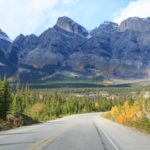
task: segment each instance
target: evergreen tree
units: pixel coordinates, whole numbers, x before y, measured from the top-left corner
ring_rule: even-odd
[[[4,81],[0,81],[0,118],[4,119],[5,121],[7,114],[7,113],[9,109],[11,102],[11,90],[8,82],[5,78]]]

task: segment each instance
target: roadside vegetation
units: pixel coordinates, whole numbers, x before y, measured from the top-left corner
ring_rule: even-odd
[[[150,121],[147,115],[150,110],[150,100],[127,100],[122,104],[117,106],[113,106],[110,112],[104,113],[103,116],[104,117],[121,124],[133,127],[134,128],[138,129],[145,132],[150,133]]]
[[[110,110],[112,106],[113,106],[117,103],[121,103],[119,101],[115,100],[111,101],[107,99],[101,98],[95,95],[93,98],[87,96],[86,92],[90,92],[85,90],[85,94],[83,95],[79,95],[77,94],[75,89],[71,90],[73,91],[71,94],[70,88],[67,92],[67,90],[59,90],[55,89],[51,90],[31,90],[27,85],[25,86],[21,86],[18,84],[12,89],[9,84],[7,80],[2,80],[4,81],[0,81],[0,129],[4,129],[16,127],[24,125],[26,125],[43,121],[57,118],[68,115],[74,114],[103,111]]]
[[[110,111],[107,113],[105,113],[105,117],[117,122],[124,124],[131,125],[142,130],[149,132],[150,127],[149,126],[149,121],[146,115],[149,110],[150,106],[149,100],[150,92],[149,94],[150,88],[148,87],[143,88],[123,87],[113,87],[91,88],[72,88],[50,89],[30,89],[28,85],[24,85],[24,86],[17,84],[14,86],[10,86],[9,82],[5,79],[0,81],[0,130],[11,128],[14,128],[20,126],[27,125],[57,118],[73,114],[86,113],[93,112],[106,111]],[[144,103],[142,103],[146,92],[147,92],[147,96],[144,100]],[[132,119],[135,122],[131,122]]]

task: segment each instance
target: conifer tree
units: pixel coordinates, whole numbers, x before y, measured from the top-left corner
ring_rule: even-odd
[[[5,78],[3,81],[0,81],[0,118],[4,119],[5,121],[7,114],[7,113],[9,109],[11,102],[11,90],[8,82]]]

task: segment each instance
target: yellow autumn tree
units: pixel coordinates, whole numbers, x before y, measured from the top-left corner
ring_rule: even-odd
[[[100,104],[97,100],[95,103],[95,109],[96,111],[100,110]]]
[[[115,118],[119,115],[120,111],[119,113],[119,108],[117,106],[113,106],[115,107],[112,107],[111,111],[111,115],[113,119],[117,119]]]
[[[141,103],[139,101],[135,101],[132,107],[133,119],[133,121],[136,121],[143,118],[144,113],[142,107]]]
[[[134,101],[134,103],[133,104],[129,104],[129,102],[127,101],[125,101],[122,106],[116,106],[112,107],[110,114],[111,115],[111,119],[121,124],[127,124],[131,122],[136,121],[139,119],[142,119],[144,114],[143,112],[141,103],[138,101]]]

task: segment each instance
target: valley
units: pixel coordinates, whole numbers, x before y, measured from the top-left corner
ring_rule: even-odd
[[[4,0],[0,0],[0,104],[0,150],[150,150],[150,0],[63,0],[14,0],[8,1]]]

